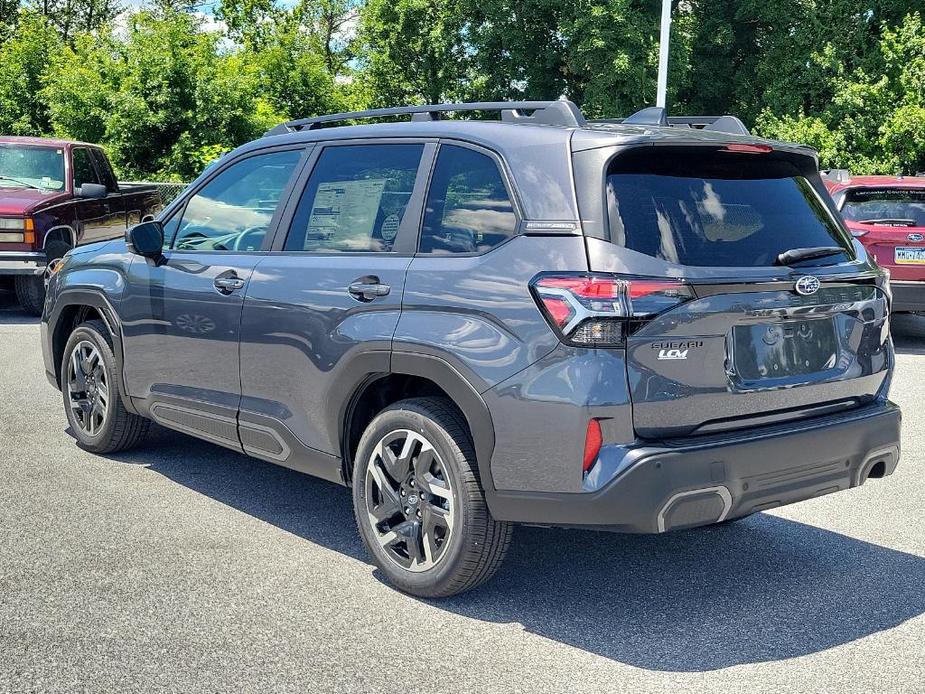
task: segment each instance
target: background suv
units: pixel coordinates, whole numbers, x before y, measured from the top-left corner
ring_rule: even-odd
[[[63,393],[66,416],[81,446],[104,454],[138,443],[149,420],[253,456],[351,486],[359,530],[375,562],[398,588],[421,596],[445,596],[471,588],[493,575],[507,549],[512,521],[652,533],[724,521],[857,485],[892,472],[898,460],[900,411],[886,398],[893,364],[886,277],[846,231],[823,187],[811,149],[751,138],[735,118],[668,120],[662,109],[648,109],[622,122],[589,123],[570,101],[412,107],[323,117],[284,124],[219,161],[153,222],[136,226],[121,240],[73,250],[51,276],[41,329],[47,376]],[[328,122],[408,114],[410,122],[323,128]],[[449,111],[501,111],[501,121],[445,119]]]

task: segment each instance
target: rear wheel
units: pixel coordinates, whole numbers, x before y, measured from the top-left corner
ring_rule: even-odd
[[[129,412],[123,404],[119,388],[118,374],[110,336],[106,326],[100,319],[81,323],[71,334],[65,347],[61,370],[61,386],[67,419],[80,447],[95,453],[111,453],[134,447],[146,434],[149,424],[148,420]]]
[[[358,446],[353,484],[354,507],[360,533],[374,561],[391,583],[404,592],[423,597],[445,597],[469,590],[488,580],[499,567],[510,543],[512,525],[492,519],[486,505],[479,481],[474,452],[462,418],[450,402],[442,398],[417,398],[401,401],[381,412],[369,425]]]

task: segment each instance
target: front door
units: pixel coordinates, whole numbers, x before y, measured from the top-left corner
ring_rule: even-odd
[[[243,395],[239,416],[240,438],[247,453],[330,479],[337,479],[340,471],[339,423],[345,401],[365,373],[389,371],[391,340],[399,318],[406,271],[415,247],[424,181],[434,149],[433,143],[407,141],[400,143],[326,145],[320,149],[300,197],[293,196],[288,225],[280,227],[272,250],[261,260],[246,291],[241,328],[241,379]]]
[[[86,183],[107,185],[108,196],[104,198],[77,198],[75,205],[76,209],[77,236],[81,244],[115,238],[125,231],[125,215],[120,192],[111,190],[104,180],[93,160],[93,154],[90,148],[79,146],[72,149],[73,177],[72,185],[76,197],[81,186]]]
[[[255,154],[230,162],[215,173],[173,212],[165,224],[165,258],[160,264],[138,256],[131,265],[121,309],[124,335],[124,367],[127,392],[159,423],[240,450],[236,429],[236,415],[240,397],[239,344],[241,309],[247,285],[265,247],[302,156],[302,149],[285,149]]]

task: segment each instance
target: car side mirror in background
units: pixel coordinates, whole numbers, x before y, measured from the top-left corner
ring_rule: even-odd
[[[125,235],[127,248],[130,252],[158,261],[163,257],[162,252],[164,241],[164,232],[163,225],[158,221],[146,221],[128,228]]]
[[[87,199],[101,199],[107,197],[108,193],[108,190],[105,185],[94,183],[84,183],[75,190],[76,197]]]

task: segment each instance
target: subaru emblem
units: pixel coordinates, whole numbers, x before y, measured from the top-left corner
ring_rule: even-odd
[[[799,278],[795,284],[795,291],[801,295],[811,295],[816,293],[820,287],[820,282],[817,277],[808,275]]]
[[[907,235],[907,240],[911,242],[920,242],[925,240],[925,236],[920,233],[911,233]]]

